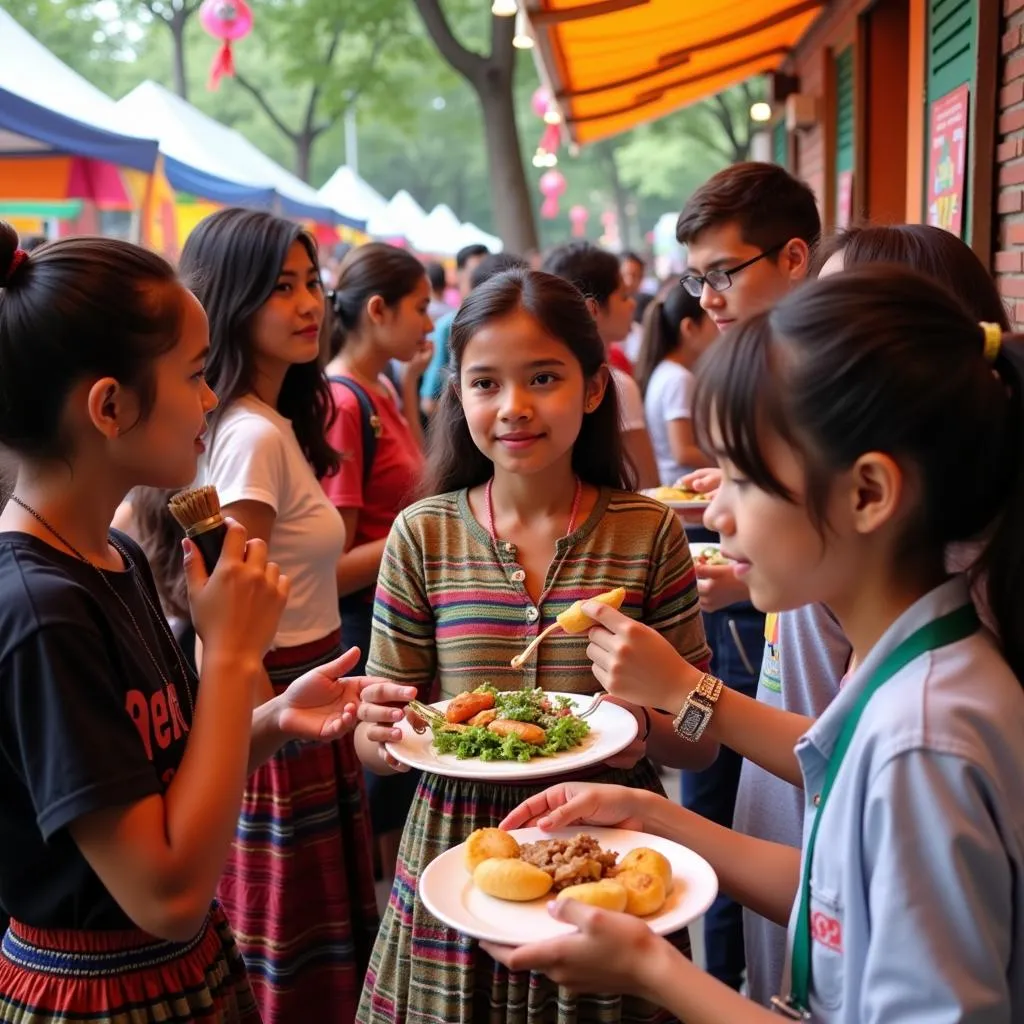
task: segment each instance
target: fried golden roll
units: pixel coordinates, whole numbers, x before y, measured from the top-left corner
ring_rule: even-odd
[[[557,623],[566,634],[577,634],[585,631],[593,625],[593,620],[582,612],[582,601],[578,601],[568,609],[557,616]],[[620,587],[596,596],[587,600],[593,600],[617,609],[621,607],[626,595],[625,589]]]
[[[483,892],[494,897],[508,901],[525,902],[534,900],[544,896],[550,891],[553,883],[550,875],[536,866],[516,858],[491,859],[483,861],[477,865],[473,873],[474,884]]]
[[[492,708],[481,711],[468,720],[466,724],[472,727],[485,727],[497,718],[498,712],[496,709]]]
[[[666,895],[671,893],[673,884],[672,869],[671,865],[667,858],[659,852],[650,848],[640,847],[632,850],[624,856],[618,867],[620,872],[631,871],[637,871],[659,877],[663,883]]]
[[[667,896],[662,879],[658,876],[635,870],[628,870],[617,873],[614,880],[625,888],[627,896],[626,912],[637,917],[646,917],[659,911],[666,902]]]
[[[573,899],[592,906],[615,912],[625,912],[628,901],[627,889],[615,879],[604,879],[600,881],[585,883],[567,887],[558,893],[556,900]]]
[[[502,736],[515,735],[530,745],[541,746],[547,741],[547,735],[544,729],[534,724],[510,720],[500,719],[491,722],[487,727],[488,731]]]
[[[467,870],[472,874],[478,865],[487,859],[499,859],[518,858],[520,854],[520,847],[517,841],[508,833],[496,828],[483,828],[472,832],[466,841],[464,854]]]
[[[445,718],[450,723],[464,723],[483,710],[494,708],[495,699],[492,693],[465,692],[455,697],[447,706],[445,710]]]

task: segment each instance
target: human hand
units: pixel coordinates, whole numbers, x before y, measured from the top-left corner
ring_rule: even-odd
[[[673,711],[682,706],[686,696],[698,683],[702,674],[683,659],[669,641],[655,630],[604,604],[588,600],[581,609],[596,622],[589,632],[590,641],[586,654],[591,659],[593,675],[608,693],[634,705]]]
[[[720,469],[708,467],[696,470],[679,478],[673,486],[693,491],[700,494],[706,494],[712,497],[721,485],[722,473]]]
[[[721,565],[711,565],[698,562],[695,566],[697,578],[697,589],[700,596],[702,611],[711,613],[740,602],[749,601],[750,593],[746,584],[735,575],[735,564]]]
[[[489,955],[513,971],[537,971],[546,975],[558,984],[577,992],[596,992],[612,994],[641,994],[644,990],[644,965],[650,961],[665,940],[657,938],[643,921],[630,915],[606,911],[572,900],[549,902],[548,911],[553,918],[576,927],[575,933],[514,948],[483,941],[480,945]]]
[[[220,656],[240,663],[253,658],[261,660],[272,642],[289,594],[289,582],[275,562],[268,561],[266,543],[259,539],[248,540],[245,529],[229,517],[222,552],[212,573],[208,573],[204,560],[195,544],[187,539],[183,541],[184,565],[192,621],[204,647],[204,660]]]
[[[376,756],[394,772],[407,772],[409,768],[392,757],[385,748],[385,743],[394,743],[401,740],[403,734],[396,724],[407,716],[414,725],[417,720],[411,712],[401,706],[416,698],[418,692],[415,687],[405,686],[384,680],[374,680],[362,690],[357,713],[359,721],[366,724],[363,734],[368,741],[377,745]]]
[[[434,353],[434,343],[425,338],[419,345],[415,354],[406,364],[406,378],[419,381],[430,364]]]
[[[530,797],[508,814],[499,826],[506,830],[534,826],[549,831],[581,824],[599,825],[637,831],[645,831],[645,808],[654,794],[629,787],[585,782],[569,782],[558,784]]]
[[[292,682],[283,693],[273,699],[278,704],[277,723],[279,731],[290,739],[298,739],[327,741],[336,739],[353,729],[357,722],[357,711],[363,690],[371,684],[386,681],[367,677],[349,677],[345,674],[359,662],[359,648],[351,648],[332,661],[311,670]]]

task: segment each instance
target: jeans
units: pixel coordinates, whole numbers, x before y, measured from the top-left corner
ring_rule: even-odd
[[[756,696],[764,645],[765,616],[745,601],[703,616],[706,637],[713,653],[710,671],[732,688],[751,697]],[[682,772],[681,795],[683,806],[720,825],[731,827],[743,758],[729,748],[723,746],[714,764],[702,772]],[[708,973],[736,990],[740,989],[745,963],[743,937],[742,908],[726,896],[719,894],[703,920]],[[702,531],[696,537],[688,530],[691,541],[718,540],[715,535]]]

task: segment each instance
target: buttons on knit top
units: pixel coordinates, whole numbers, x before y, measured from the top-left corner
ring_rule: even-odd
[[[529,623],[534,623],[540,618],[540,614],[537,608],[530,605],[526,610],[526,618]]]
[[[520,568],[511,573],[511,581],[518,583],[525,581],[526,575],[525,570]]]

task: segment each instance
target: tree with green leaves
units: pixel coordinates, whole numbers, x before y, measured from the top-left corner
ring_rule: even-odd
[[[413,0],[424,24],[441,55],[473,88],[480,103],[486,140],[491,197],[497,230],[508,249],[521,252],[537,249],[537,231],[523,159],[516,117],[514,82],[516,66],[516,51],[512,44],[515,26],[513,18],[490,15],[489,52],[485,54],[462,44],[456,37],[440,0]]]
[[[305,181],[309,181],[315,142],[334,124],[360,99],[388,99],[397,118],[407,103],[405,92],[396,89],[389,73],[397,58],[409,55],[419,43],[411,32],[407,0],[306,0],[302,3],[269,3],[259,9],[252,34],[259,49],[241,47],[236,55],[235,83],[247,94],[294,149],[294,172]]]
[[[186,27],[201,5],[201,0],[128,0],[120,5],[126,14],[133,12],[142,12],[154,21],[164,25],[169,32],[172,43],[173,90],[183,99],[188,99],[188,81],[186,73],[186,54],[185,37]]]

